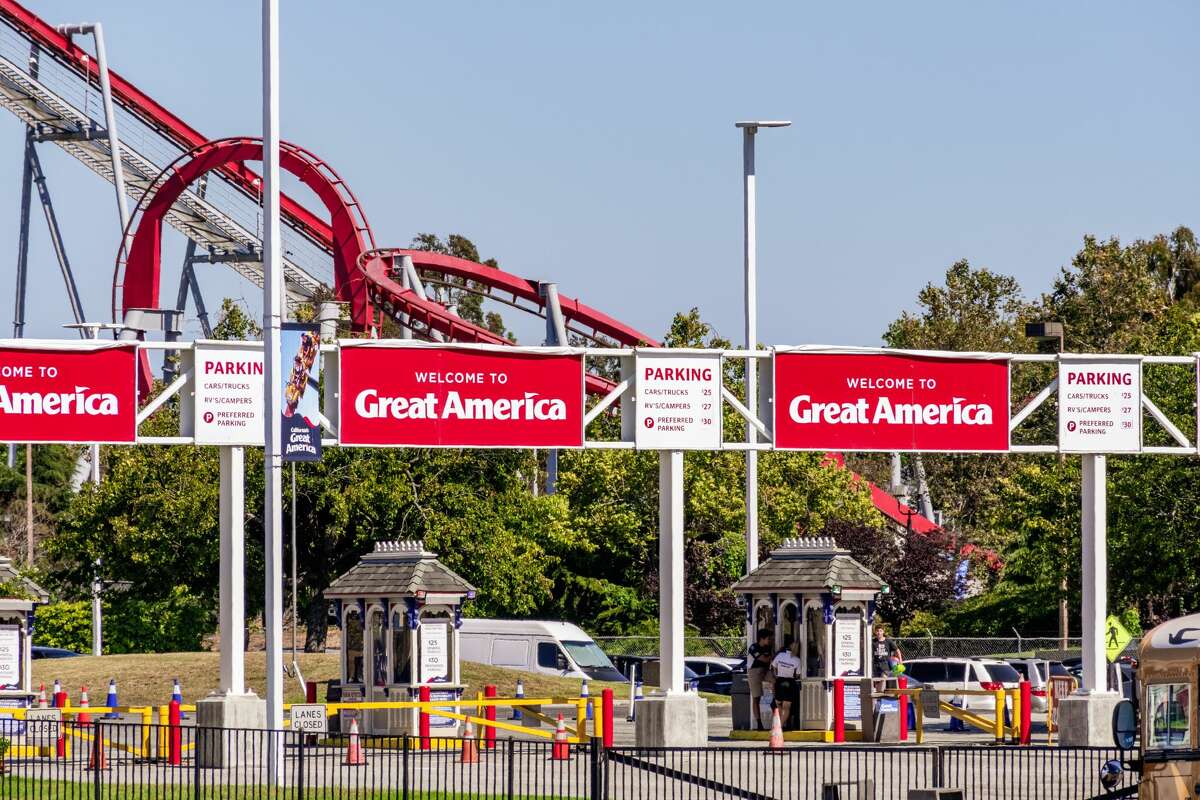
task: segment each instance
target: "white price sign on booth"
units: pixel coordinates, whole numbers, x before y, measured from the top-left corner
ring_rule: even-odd
[[[1058,395],[1059,417],[1059,448],[1062,453],[1135,453],[1141,451],[1142,423],[1141,360],[1137,358],[1105,357],[1065,357],[1060,361]]]
[[[722,443],[722,387],[721,356],[720,352],[675,350],[662,353],[638,350],[635,359],[635,446],[639,449],[682,450],[720,450]]]

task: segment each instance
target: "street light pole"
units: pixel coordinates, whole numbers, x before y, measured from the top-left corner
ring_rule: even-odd
[[[744,281],[745,345],[748,350],[756,349],[757,336],[756,271],[757,266],[755,138],[759,128],[790,127],[790,121],[742,121],[734,124],[743,131],[744,253]],[[752,572],[758,565],[758,503],[757,450],[749,449],[745,454],[746,574]],[[749,356],[746,361],[745,388],[746,407],[753,413],[757,413],[757,359]],[[753,444],[758,440],[754,426],[746,423],[746,441]]]
[[[263,143],[263,303],[265,418],[265,450],[264,454],[265,488],[264,510],[266,677],[266,720],[268,731],[283,730],[282,575],[282,544],[281,373],[280,330],[284,299],[281,263],[280,208],[278,0],[262,0]],[[279,785],[282,778],[282,741],[272,736],[267,759],[268,782]]]

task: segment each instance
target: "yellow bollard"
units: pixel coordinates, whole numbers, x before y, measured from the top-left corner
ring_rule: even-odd
[[[167,758],[169,749],[168,737],[169,733],[168,728],[169,710],[169,706],[161,704],[158,708],[158,718],[156,751],[155,755],[157,759],[163,760]]]
[[[923,705],[921,701],[921,689],[918,688],[910,697],[910,701],[914,703],[916,727],[916,743],[920,746],[923,742]]]
[[[1006,706],[1005,693],[1003,689],[996,689],[993,693],[995,704],[995,717],[993,729],[995,740],[1001,744],[1004,740],[1005,736],[1004,717],[1004,713]]]
[[[597,708],[595,702],[589,698],[592,707],[593,715],[593,729],[592,738],[603,741],[604,736],[603,713],[601,708]]]
[[[1019,690],[1011,690],[1012,704],[1010,733],[1015,743],[1020,744],[1020,732],[1021,702]]]
[[[575,703],[577,712],[576,727],[577,737],[581,740],[585,738],[586,734],[586,710],[587,698],[580,698]]]

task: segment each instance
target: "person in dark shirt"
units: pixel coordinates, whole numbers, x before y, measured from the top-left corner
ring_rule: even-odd
[[[773,636],[771,630],[763,628],[757,631],[757,640],[748,648],[748,662],[747,673],[751,698],[751,712],[750,729],[753,730],[761,727],[759,715],[759,703],[762,696],[764,679],[768,673],[773,655],[772,640]]]
[[[875,628],[875,638],[872,644],[872,652],[875,678],[888,678],[892,673],[890,659],[894,659],[898,662],[902,661],[903,657],[899,647],[888,637],[886,629],[881,626]]]

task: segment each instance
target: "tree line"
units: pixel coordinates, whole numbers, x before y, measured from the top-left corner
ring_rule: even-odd
[[[657,628],[657,454],[624,450],[562,451],[556,494],[538,491],[545,453],[521,451],[329,448],[320,462],[296,466],[298,592],[308,651],[324,648],[328,617],[322,591],[380,539],[419,539],[481,590],[470,614],[571,619],[596,634],[654,633]],[[944,515],[945,531],[925,536],[890,524],[874,509],[865,482],[824,454],[771,452],[760,457],[760,537],[763,557],[788,535],[832,535],[893,586],[882,607],[884,618],[903,631],[960,634],[1055,633],[1057,603],[1064,594],[1078,612],[1079,562],[1079,459],[1034,455],[982,456],[925,455],[923,463],[933,503]],[[103,483],[71,489],[74,448],[38,446],[34,463],[38,559],[26,568],[57,600],[38,626],[43,643],[83,647],[89,639],[85,602],[98,558],[105,578],[119,583],[104,601],[117,625],[112,651],[195,649],[215,627],[218,578],[218,464],[216,448],[183,446],[103,447]],[[1048,293],[1029,299],[1015,279],[962,261],[949,266],[943,281],[920,288],[914,306],[882,331],[885,345],[904,348],[1029,352],[1038,345],[1024,337],[1025,321],[1051,319],[1065,323],[1067,351],[1187,354],[1200,349],[1200,257],[1192,232],[1182,227],[1171,234],[1133,243],[1087,238],[1072,262],[1059,270]],[[1144,624],[1198,608],[1200,553],[1194,547],[1194,458],[1136,456],[1109,459],[1110,605],[1135,611]],[[740,632],[744,616],[728,588],[744,569],[743,456],[736,452],[689,452],[686,456],[686,620],[695,633]],[[247,614],[256,617],[262,608],[262,474],[253,449],[246,457]],[[0,500],[10,552],[18,561],[24,543],[24,465],[19,458],[15,470],[0,466]],[[1185,430],[1194,430],[1194,389],[1176,375],[1147,369],[1146,382],[1158,405]],[[729,347],[693,309],[675,314],[662,337],[668,347]],[[469,285],[448,281],[437,290],[471,320],[507,334],[503,318],[483,308]],[[257,339],[259,329],[235,303],[225,302],[216,334],[222,338]],[[481,261],[475,246],[466,238],[422,235],[415,244]],[[890,468],[885,456],[846,454],[852,469],[886,487]],[[178,429],[178,409],[168,403],[144,424],[143,431],[168,435]],[[1012,389],[1018,406],[1050,378],[1033,371]],[[741,364],[728,363],[726,384],[740,392]],[[1053,426],[1053,401],[1027,424]],[[602,414],[591,433],[601,435],[618,422]],[[724,425],[739,430],[744,423],[726,407]],[[291,508],[290,483],[285,481],[284,509]]]

